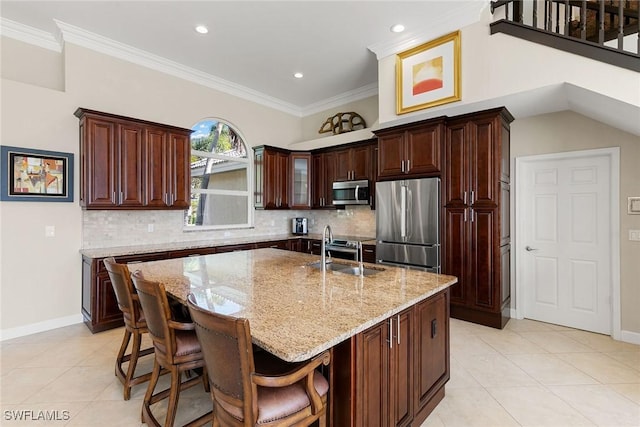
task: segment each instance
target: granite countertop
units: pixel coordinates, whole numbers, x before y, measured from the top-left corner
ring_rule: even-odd
[[[319,256],[270,248],[130,264],[130,271],[140,270],[146,279],[164,284],[168,293],[184,302],[189,293],[194,293],[199,305],[212,311],[249,319],[254,343],[282,359],[292,362],[307,360],[350,337],[443,290],[457,282],[456,277],[386,266],[377,274],[362,277],[331,271],[323,272],[308,265],[319,260]],[[382,269],[377,265],[364,263],[367,268]]]
[[[323,235],[313,233],[306,235],[296,235],[290,234],[255,236],[240,238],[213,240],[207,240],[185,241],[155,244],[148,244],[84,249],[80,249],[81,254],[90,258],[103,258],[113,256],[135,255],[162,252],[174,250],[205,248],[230,245],[244,244],[302,238],[321,240]],[[366,244],[375,244],[375,238],[362,236],[352,236],[336,235],[335,238],[339,238],[353,240],[359,240]]]

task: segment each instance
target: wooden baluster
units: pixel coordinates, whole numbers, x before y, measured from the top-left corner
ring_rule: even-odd
[[[624,5],[622,0],[618,1],[618,22],[619,26],[618,39],[618,50],[623,50],[624,27]]]
[[[551,11],[551,7],[550,0],[545,0],[544,5],[545,26],[545,28],[544,26],[545,31],[552,31]]]
[[[640,5],[637,10],[638,14],[638,18],[636,19],[638,28],[637,29],[637,49],[636,53],[640,56]]]
[[[533,19],[532,24],[534,28],[537,28],[537,0],[533,0]]]
[[[509,6],[510,2],[507,2],[505,5],[505,19],[508,20],[509,20]]]
[[[522,0],[516,0],[514,3],[514,16],[514,20],[518,19],[517,20],[518,23],[523,23],[523,11],[524,5]]]
[[[587,1],[583,0],[582,3],[580,11],[580,23],[581,27],[580,36],[582,40],[586,40],[586,27],[587,5]]]
[[[555,3],[556,7],[556,31],[554,31],[558,34],[560,34],[560,29],[559,25],[560,21],[560,13],[559,8],[560,4],[559,3]]]
[[[599,17],[598,22],[599,27],[598,42],[600,45],[604,44],[604,39],[605,17],[605,0],[599,0],[599,7],[600,5],[598,16]]]
[[[564,12],[565,18],[564,35],[570,35],[570,30],[571,10],[571,6],[570,8],[569,0],[565,0],[565,10]]]

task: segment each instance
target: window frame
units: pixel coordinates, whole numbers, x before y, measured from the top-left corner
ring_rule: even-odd
[[[222,123],[232,129],[240,138],[246,153],[246,157],[232,157],[217,153],[191,149],[191,138],[190,141],[190,157],[195,156],[202,158],[211,158],[245,165],[247,187],[246,190],[228,190],[206,189],[199,189],[194,192],[190,184],[189,200],[191,204],[193,194],[211,194],[227,196],[247,196],[247,222],[240,224],[208,225],[187,225],[183,218],[183,231],[190,232],[218,230],[247,229],[255,227],[254,222],[254,201],[252,185],[254,172],[253,159],[251,155],[253,151],[252,147],[246,142],[244,135],[240,132],[236,126],[227,120],[214,117],[209,117],[201,119],[194,123],[191,129],[201,122],[206,121],[211,121]],[[230,169],[230,170],[241,169],[242,167]],[[190,176],[190,181],[194,177]]]

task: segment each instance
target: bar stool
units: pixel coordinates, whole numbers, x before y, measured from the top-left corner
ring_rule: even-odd
[[[197,306],[194,295],[190,294],[188,298],[188,308],[194,323],[196,332],[201,343],[209,377],[211,394],[215,409],[213,426],[229,427],[268,426],[307,426],[317,421],[320,427],[326,427],[328,382],[316,368],[329,363],[331,355],[327,350],[306,363],[287,363],[265,351],[253,351],[250,330],[249,320],[245,318],[237,318],[211,312]]]
[[[155,360],[151,378],[143,401],[142,414],[142,421],[153,426],[161,426],[153,414],[150,407],[155,403],[168,397],[167,410],[164,427],[173,426],[177,411],[180,392],[196,385],[202,380],[205,391],[209,392],[209,384],[207,378],[207,373],[200,344],[194,330],[194,324],[178,322],[173,319],[164,285],[144,279],[140,271],[135,271],[131,277],[139,297],[140,303],[145,314],[149,331],[153,341],[155,350]],[[169,389],[154,393],[161,372],[161,368],[168,370],[171,376],[171,384]],[[213,420],[213,412],[209,412],[190,422],[187,426],[198,426],[203,425]],[[203,375],[181,381],[182,374],[203,367]]]
[[[123,385],[124,400],[129,400],[132,386],[148,381],[151,377],[151,373],[135,376],[135,371],[139,358],[154,353],[154,347],[141,350],[142,335],[148,332],[146,321],[140,306],[138,298],[131,280],[129,271],[125,264],[117,264],[112,256],[103,260],[107,270],[115,293],[118,306],[123,314],[125,329],[123,340],[116,359],[115,374]],[[133,342],[130,354],[125,354],[132,337],[133,335]],[[129,362],[126,373],[124,372],[123,364]]]

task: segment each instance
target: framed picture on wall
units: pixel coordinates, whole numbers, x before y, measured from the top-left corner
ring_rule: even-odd
[[[460,32],[456,31],[396,55],[396,84],[397,114],[402,114],[461,100]]]
[[[0,201],[49,202],[73,202],[73,154],[58,152],[7,146],[0,146],[1,165],[2,175],[0,179]]]

